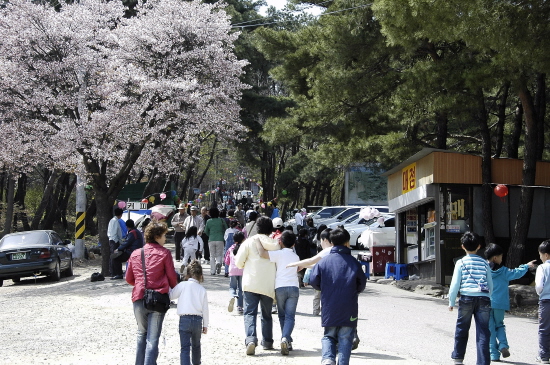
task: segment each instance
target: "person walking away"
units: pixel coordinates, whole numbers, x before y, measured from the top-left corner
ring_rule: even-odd
[[[308,268],[312,268],[323,258],[329,255],[331,250],[333,246],[330,240],[330,233],[333,229],[327,228],[321,232],[320,237],[321,244],[323,248],[318,254],[313,257],[309,258],[301,259],[300,261],[291,263],[286,266],[288,267],[298,267],[302,271]],[[319,290],[315,290],[313,301],[313,315],[316,316],[320,315],[321,311],[321,293]],[[304,228],[302,231],[308,233]],[[309,253],[309,250],[306,251]]]
[[[336,229],[330,232],[330,241],[333,245],[328,256],[318,262],[311,272],[309,283],[315,289],[321,291],[321,299],[323,306],[321,317],[325,335],[322,339],[322,364],[335,365],[337,356],[339,365],[348,365],[357,325],[358,313],[358,296],[366,287],[366,278],[360,264],[352,255],[349,246],[349,234],[341,229]]]
[[[158,345],[165,313],[156,312],[145,308],[143,301],[145,287],[141,249],[133,251],[128,262],[128,269],[126,273],[126,281],[133,286],[132,293],[132,298],[134,313],[138,327],[136,357],[135,365],[155,365],[158,355]],[[145,267],[147,279],[147,289],[152,289],[161,293],[168,293],[170,289],[177,285],[177,275],[175,270],[171,252],[165,248],[167,225],[153,220],[147,226],[145,232],[145,244],[143,248],[145,259]]]
[[[126,241],[122,244],[114,251],[113,256],[114,254],[113,265],[114,275],[111,279],[123,279],[123,273],[122,264],[128,260],[134,250],[142,248],[144,243],[143,235],[140,231],[136,229],[134,221],[132,219],[128,219],[125,224],[129,230]]]
[[[550,240],[545,240],[538,247],[539,254],[542,264],[537,267],[535,278],[535,287],[536,291],[539,296],[539,324],[538,335],[539,347],[537,361],[544,364],[550,364]]]
[[[179,272],[183,273],[185,267],[192,261],[196,259],[196,253],[199,252],[199,253],[203,251],[204,245],[202,239],[198,234],[198,230],[196,226],[191,226],[187,231],[183,239],[179,244],[183,253],[182,265]]]
[[[317,233],[317,229],[314,227],[314,223],[313,218],[309,217],[305,220],[306,224],[306,228],[308,233],[308,237],[310,252],[310,257],[312,257],[316,255],[318,251],[317,250],[317,245],[314,241],[315,238]]]
[[[295,244],[296,240],[296,236],[291,232],[286,231],[282,234],[280,238],[282,249],[277,251],[266,251],[259,240],[256,243],[258,251],[261,257],[268,259],[276,264],[275,291],[276,301],[277,299],[278,314],[282,336],[280,345],[281,355],[288,355],[293,343],[292,333],[295,323],[295,316],[299,295],[299,285],[297,273],[297,269],[293,267],[286,267],[289,263],[294,262],[299,258],[292,248]]]
[[[198,207],[194,206],[193,205],[190,209],[190,215],[185,219],[184,223],[184,227],[185,233],[192,226],[193,226],[197,227],[198,235],[202,238],[205,245],[205,247],[207,242],[204,239],[201,234],[204,228],[204,224],[202,215],[198,215],[199,211]],[[196,258],[198,259],[202,256],[200,252],[195,253],[197,254]]]
[[[110,256],[112,256],[115,250],[119,247],[122,242],[123,237],[121,227],[118,220],[122,218],[123,210],[118,207],[114,209],[114,214],[113,218],[109,221],[107,234],[109,239]],[[114,269],[114,263],[113,259],[110,259],[109,264],[109,269],[112,280],[116,275]]]
[[[207,221],[204,233],[208,236],[208,244],[210,248],[210,271],[211,275],[220,274],[223,263],[222,262],[224,254],[224,233],[228,228],[225,220],[219,218],[219,210],[216,208],[210,208],[210,214],[211,218]]]
[[[201,209],[202,225],[199,229],[199,234],[203,240],[204,244],[205,244],[204,248],[204,252],[202,253],[204,256],[205,263],[209,264],[210,262],[210,251],[208,242],[209,238],[204,232],[205,227],[207,222],[210,218],[209,211],[206,207],[202,207]]]
[[[242,280],[243,270],[238,268],[236,265],[235,258],[242,243],[245,239],[244,234],[238,230],[233,237],[234,243],[228,250],[225,256],[225,263],[229,266],[230,288],[229,290],[231,298],[228,307],[228,311],[232,312],[234,308],[235,298],[237,301],[237,307],[239,314],[243,314],[243,301]]]
[[[262,345],[265,350],[273,349],[273,327],[271,310],[274,297],[275,297],[275,277],[276,269],[275,264],[264,258],[260,258],[256,245],[256,241],[260,241],[266,250],[271,251],[280,249],[278,242],[268,237],[271,233],[273,228],[272,222],[270,218],[262,216],[257,219],[258,234],[252,236],[245,240],[239,249],[235,259],[236,267],[244,269],[242,279],[244,303],[244,320],[246,337],[245,341],[246,351],[246,355],[254,355],[257,344],[256,323],[258,308],[259,304],[261,307]]]
[[[246,238],[256,235],[258,231],[258,227],[257,227],[256,223],[258,216],[256,212],[251,212],[250,216],[249,217],[249,221],[243,229],[243,233],[244,233]]]
[[[509,285],[510,281],[523,277],[529,268],[534,268],[534,260],[515,269],[510,269],[502,265],[504,250],[498,245],[491,242],[485,250],[485,256],[491,269],[491,273],[493,284],[493,290],[491,296],[491,309],[489,322],[490,334],[490,341],[489,345],[491,361],[500,361],[500,355],[505,358],[510,357],[509,346],[505,330],[504,319],[505,311],[510,310]]]
[[[235,227],[239,226],[237,221],[231,221],[233,222],[229,222],[229,228],[225,231],[224,236],[225,245],[224,248],[224,261],[225,277],[229,277],[229,265],[226,261],[227,253],[230,247],[235,243],[234,238],[234,234],[240,231]]]
[[[177,313],[179,317],[179,329],[181,349],[180,352],[180,365],[196,365],[201,364],[201,334],[207,334],[209,319],[209,312],[207,294],[206,289],[199,283],[203,282],[203,272],[202,267],[197,260],[193,260],[189,266],[188,265],[186,280],[181,282],[174,288],[170,292],[170,299],[177,299]]]
[[[174,238],[175,246],[176,246],[175,251],[176,260],[180,261],[183,255],[181,248],[181,243],[185,236],[185,228],[184,223],[186,219],[189,215],[187,214],[186,209],[187,208],[185,203],[181,203],[178,207],[178,212],[173,217],[171,221],[171,225],[175,228]]]
[[[296,224],[296,233],[298,233],[303,227],[303,217],[301,213],[298,209],[294,209],[294,217]]]
[[[284,228],[282,219],[278,217],[272,220],[273,222],[274,230],[270,237],[276,240],[279,240],[283,232]],[[295,234],[294,237],[295,238],[296,238]]]
[[[451,356],[455,364],[462,364],[465,356],[472,316],[474,316],[476,324],[477,365],[490,365],[490,359],[489,345],[490,339],[489,321],[491,310],[491,294],[493,290],[493,284],[491,270],[487,261],[477,255],[480,245],[478,235],[467,231],[461,238],[461,243],[466,256],[456,262],[454,271],[449,290],[449,311],[453,311],[458,293],[460,293],[458,316],[456,324],[454,350]]]
[[[245,227],[246,222],[245,217],[245,210],[244,212],[242,203],[240,203],[237,205],[237,209],[234,213],[235,218],[236,218],[241,226],[241,227]]]

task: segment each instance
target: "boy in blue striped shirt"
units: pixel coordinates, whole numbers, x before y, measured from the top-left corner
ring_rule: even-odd
[[[461,243],[466,255],[456,263],[449,291],[449,310],[453,311],[457,295],[460,291],[458,315],[456,325],[454,350],[451,356],[455,364],[463,364],[472,316],[474,316],[476,324],[477,365],[487,365],[491,363],[489,349],[490,337],[489,322],[491,306],[490,296],[493,289],[491,271],[487,261],[476,253],[480,248],[479,238],[476,233],[466,232],[461,239]]]

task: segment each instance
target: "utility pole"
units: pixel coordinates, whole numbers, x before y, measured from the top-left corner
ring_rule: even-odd
[[[85,192],[86,181],[80,173],[77,174],[76,195],[76,213],[75,236],[75,258],[80,259],[84,258],[85,247],[84,244],[85,220],[86,210],[86,190]],[[78,99],[78,113],[80,124],[88,120],[88,112],[86,104],[86,95],[87,88],[86,77],[86,73],[84,69],[80,69],[77,73],[77,79],[80,85]]]
[[[77,176],[76,195],[76,213],[75,236],[75,258],[82,259],[84,256],[84,238],[85,226],[86,204],[86,195],[85,188],[86,182],[79,173]]]

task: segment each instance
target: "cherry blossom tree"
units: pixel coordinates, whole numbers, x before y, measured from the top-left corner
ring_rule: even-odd
[[[19,161],[37,157],[32,163],[41,163],[53,168],[85,174],[94,188],[103,261],[102,272],[108,274],[109,247],[106,233],[114,201],[129,177],[137,171],[157,171],[162,174],[170,174],[175,164],[182,165],[190,162],[174,151],[196,149],[201,136],[210,133],[222,140],[240,130],[238,101],[245,86],[239,80],[245,62],[237,60],[233,52],[233,44],[238,34],[231,32],[228,17],[220,6],[204,4],[198,1],[155,0],[136,6],[137,16],[127,19],[123,17],[124,9],[120,3],[97,0],[85,0],[64,6],[58,11],[51,7],[23,0],[13,0],[0,11],[0,89],[0,129],[9,131],[13,137],[6,143],[11,147],[0,150],[0,163],[4,166],[17,165]],[[13,152],[30,143],[34,144],[34,151],[14,158]]]

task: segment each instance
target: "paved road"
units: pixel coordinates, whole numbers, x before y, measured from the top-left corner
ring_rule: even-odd
[[[14,285],[8,280],[0,290],[0,335],[3,339],[2,354],[0,364],[93,364],[132,364],[135,352],[135,324],[130,299],[131,287],[121,281],[89,282],[90,274],[99,269],[101,263],[97,259],[97,267],[75,268],[76,275],[54,284],[45,279],[26,280]],[[359,332],[361,343],[358,350],[353,352],[351,364],[387,365],[392,364],[450,364],[454,327],[457,312],[449,312],[445,301],[407,292],[390,285],[382,285],[369,282],[365,291],[360,297],[360,311]],[[245,356],[243,319],[236,312],[228,313],[228,278],[206,275],[204,284],[208,291],[211,316],[210,332],[202,338],[203,364],[301,364],[319,364],[322,332],[320,318],[311,315],[313,290],[308,288],[300,290],[296,327],[293,334],[295,350],[287,357],[282,357],[277,350],[269,351],[258,349],[255,357]],[[537,325],[535,320],[508,316],[506,320],[512,355],[507,363],[518,364],[533,364],[537,348]],[[179,363],[179,338],[177,330],[178,316],[170,309],[165,319],[163,331],[164,337],[158,365]],[[464,363],[475,364],[474,333]],[[275,325],[274,338],[280,337],[280,329]],[[209,273],[209,267],[205,265],[205,272]]]

